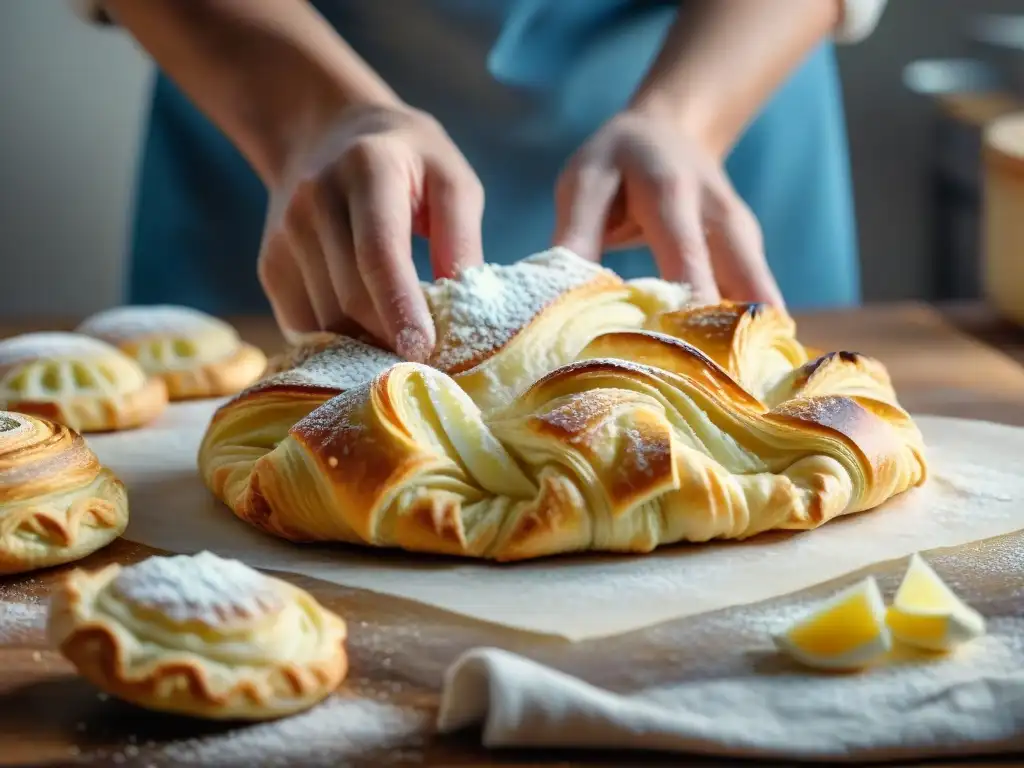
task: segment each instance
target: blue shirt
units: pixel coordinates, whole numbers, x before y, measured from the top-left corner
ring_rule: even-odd
[[[488,261],[508,263],[548,247],[554,226],[553,189],[564,162],[599,126],[625,106],[657,51],[678,10],[675,0],[323,0],[315,5],[355,50],[409,103],[436,116],[479,175],[487,197],[483,226],[484,253]],[[257,282],[255,270],[266,204],[266,191],[240,155],[167,79],[158,75],[138,183],[127,300],[136,303],[183,303],[218,314],[268,311],[268,305]],[[727,160],[728,176],[761,222],[768,260],[792,309],[853,304],[859,293],[854,223],[843,112],[833,49],[828,43],[818,48],[774,95],[742,137]],[[626,277],[657,274],[649,251],[639,250],[607,254],[604,263]],[[422,278],[430,279],[426,244],[416,241],[413,252]]]

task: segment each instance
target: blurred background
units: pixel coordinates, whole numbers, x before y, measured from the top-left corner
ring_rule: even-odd
[[[128,39],[116,31],[92,28],[75,17],[64,0],[7,0],[0,4],[0,223],[5,287],[0,313],[79,315],[118,302],[136,160],[151,67]],[[877,32],[867,42],[840,50],[856,191],[865,301],[970,297],[977,292],[978,123],[1007,108],[1001,98],[957,102],[914,93],[905,83],[905,67],[920,59],[963,58],[975,52],[965,33],[970,18],[982,12],[1024,13],[1024,0],[892,0]],[[935,68],[917,71],[919,85],[936,88]]]

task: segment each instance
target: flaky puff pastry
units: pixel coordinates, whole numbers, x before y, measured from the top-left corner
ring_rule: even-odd
[[[0,412],[0,574],[18,573],[78,560],[104,547],[123,533],[128,519],[127,497],[123,485],[108,469],[102,467],[81,436],[66,426],[26,414]]]
[[[69,426],[78,432],[100,432],[135,428],[148,423],[163,413],[168,403],[167,391],[162,381],[150,378],[134,360],[106,342],[76,333],[42,332],[20,335],[0,341],[0,408],[37,415]]]
[[[624,281],[610,271],[578,257],[560,247],[509,266],[489,265],[466,270],[457,278],[423,286],[439,337],[430,365],[449,374],[480,408],[487,412],[504,406],[546,373],[572,361],[596,337],[613,330],[645,327],[663,314],[688,304],[688,287],[651,279]],[[265,378],[221,408],[213,419],[200,450],[199,466],[208,486],[245,520],[266,514],[262,494],[253,484],[253,464],[286,437],[290,428],[332,397],[365,384],[403,359],[360,339],[312,333],[290,351],[272,360]]]
[[[245,503],[235,513],[272,534],[295,541],[341,541],[509,561],[580,550],[646,552],[666,543],[745,538],[772,529],[810,530],[838,516],[873,508],[926,479],[922,436],[899,404],[883,366],[866,357],[842,352],[807,361],[791,336],[793,326],[774,310],[731,304],[720,308],[716,322],[698,321],[707,308],[687,310],[673,321],[691,329],[692,340],[706,332],[712,342],[725,324],[745,353],[721,356],[728,369],[691,344],[655,331],[621,331],[598,337],[581,352],[579,361],[553,371],[505,408],[486,414],[448,375],[425,366],[403,363],[387,369],[371,382],[332,399],[297,423],[282,442],[253,463]],[[755,377],[762,372],[758,398],[737,382]],[[762,360],[767,353],[791,360],[792,368]]]
[[[236,330],[228,323],[191,308],[169,305],[125,306],[103,311],[85,320],[78,328],[78,332],[101,339],[115,346],[135,359],[149,375],[161,378],[167,387],[170,398],[174,401],[224,396],[236,394],[257,380],[264,371],[267,361],[263,351],[241,341]]]
[[[50,640],[88,681],[114,696],[149,709],[220,720],[264,720],[304,711],[328,696],[347,675],[346,624],[300,588],[262,574],[241,563],[205,552],[192,556],[154,557],[128,567],[112,565],[95,572],[76,570],[67,577],[52,597],[48,629]]]

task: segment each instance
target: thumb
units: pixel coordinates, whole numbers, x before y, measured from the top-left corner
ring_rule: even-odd
[[[553,240],[555,245],[564,247],[591,261],[598,261],[601,256],[607,218],[620,184],[620,176],[616,170],[598,165],[581,165],[571,164],[560,176],[555,192],[556,224]]]

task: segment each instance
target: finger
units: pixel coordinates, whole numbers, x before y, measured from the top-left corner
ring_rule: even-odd
[[[333,184],[324,186],[321,192],[321,198],[315,210],[314,223],[323,248],[327,277],[324,284],[331,292],[343,315],[338,322],[338,332],[355,337],[368,333],[387,345],[385,332],[375,306],[367,290],[358,268],[351,230],[349,213],[344,195]]]
[[[570,250],[582,257],[594,261],[601,258],[606,222],[620,185],[620,176],[616,170],[594,163],[570,163],[560,177],[555,191],[556,221],[554,243]]]
[[[384,337],[400,355],[414,361],[423,362],[431,355],[435,341],[434,327],[412,259],[412,208],[409,190],[400,175],[378,174],[353,178],[348,196],[351,230],[357,265],[385,333]]]
[[[702,225],[698,194],[687,194],[685,187],[673,182],[659,185],[637,184],[637,198],[631,214],[643,231],[663,279],[673,282],[688,283],[692,288],[694,299],[700,302],[711,303],[721,300],[710,260],[710,256]]]
[[[731,300],[747,302],[765,303],[784,308],[783,297],[765,258],[762,233],[756,218],[742,200],[732,197],[705,205],[705,224],[708,231],[711,259],[718,282],[724,295]]]
[[[282,232],[266,237],[258,260],[258,277],[269,302],[278,327],[285,333],[294,332],[310,332],[318,330],[318,320],[308,296],[300,268],[293,257],[287,236]]]
[[[345,318],[340,302],[333,288],[324,247],[316,225],[316,206],[312,201],[313,192],[302,192],[294,197],[285,217],[286,232],[296,261],[301,271],[308,297],[317,318],[318,328],[326,331],[339,332]]]
[[[484,206],[484,192],[477,177],[471,172],[446,173],[439,169],[428,169],[426,182],[429,213],[430,255],[434,279],[455,277],[462,269],[483,264],[482,221]]]

